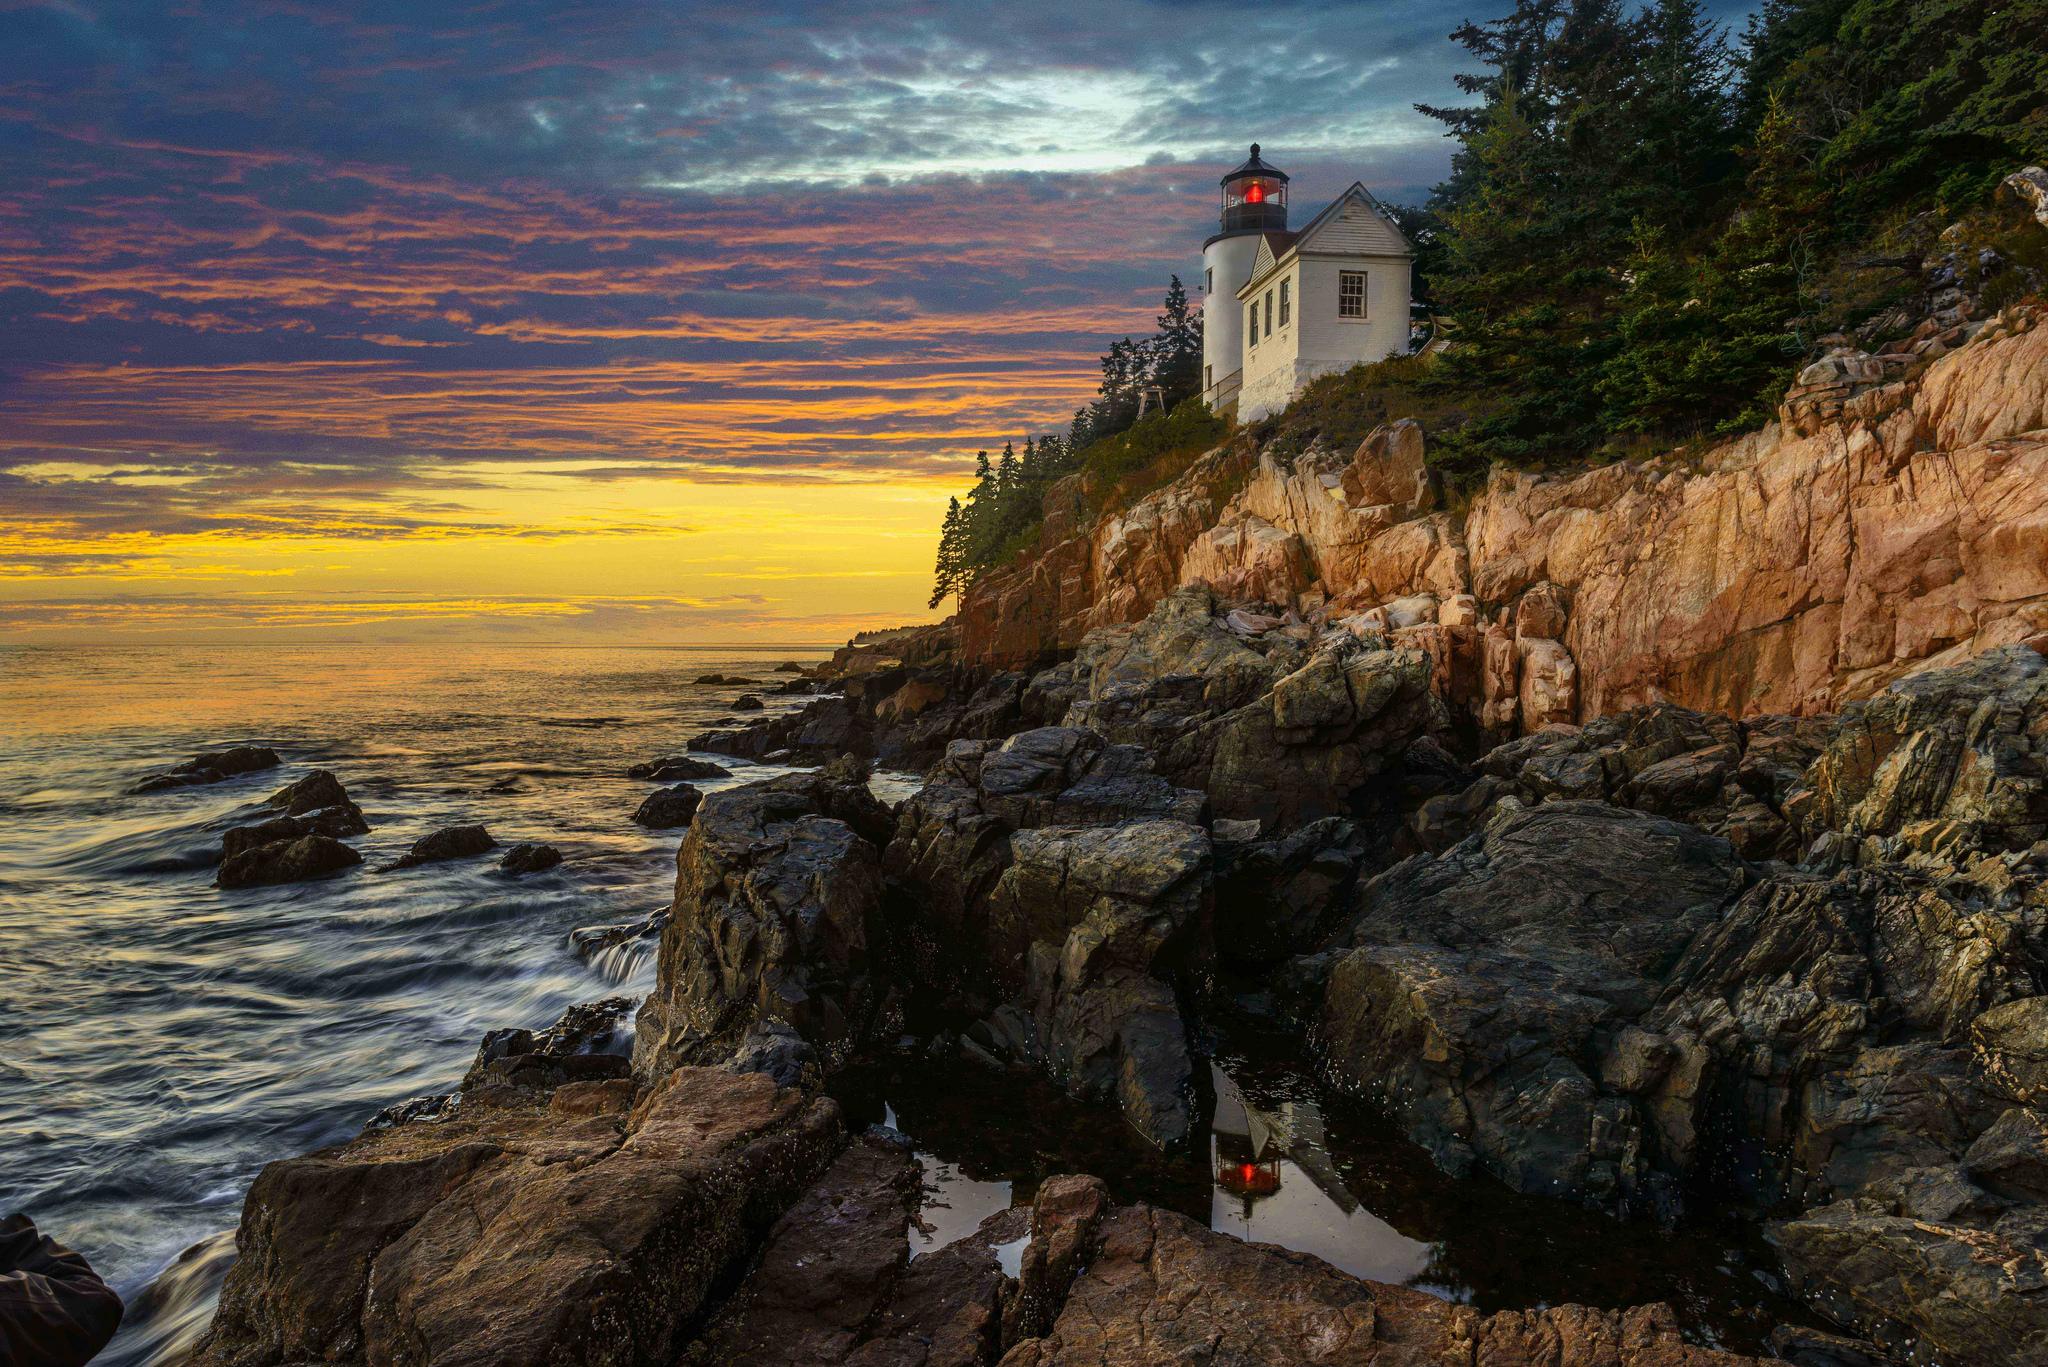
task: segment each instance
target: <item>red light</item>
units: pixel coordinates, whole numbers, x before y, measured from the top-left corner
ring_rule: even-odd
[[[1246,192],[1245,199],[1247,203],[1262,203],[1266,197],[1261,184],[1255,181],[1250,184]]]
[[[1249,1185],[1258,1173],[1253,1163],[1247,1162],[1241,1165],[1240,1171],[1242,1180]]]

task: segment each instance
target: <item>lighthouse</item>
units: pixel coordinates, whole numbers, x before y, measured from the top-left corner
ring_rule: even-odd
[[[1286,232],[1288,175],[1262,159],[1260,144],[1253,143],[1247,161],[1221,177],[1220,230],[1203,244],[1204,294],[1203,397],[1213,411],[1222,412],[1234,406],[1241,381],[1244,320],[1235,303],[1236,293],[1249,279],[1265,234]]]
[[[1297,231],[1288,228],[1288,176],[1262,159],[1260,145],[1252,144],[1249,159],[1223,176],[1219,231],[1203,244],[1203,398],[1212,411],[1249,423],[1281,409],[1313,379],[1409,352],[1413,249],[1393,218],[1360,182],[1355,182]]]

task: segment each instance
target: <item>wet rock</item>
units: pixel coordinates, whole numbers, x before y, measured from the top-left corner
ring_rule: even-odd
[[[1408,1131],[1454,1173],[1480,1163],[1515,1189],[1609,1203],[1647,1177],[1640,1136],[1645,1122],[1631,1101],[1606,1091],[1584,1065],[1613,1030],[1643,1014],[1656,1000],[1660,981],[1699,931],[1716,920],[1744,883],[1741,864],[1725,842],[1678,823],[1591,802],[1561,801],[1513,812],[1443,855],[1412,857],[1364,885],[1345,953],[1331,970],[1320,1016],[1326,1068],[1337,1082],[1384,1097]]]
[[[1794,1285],[1831,1318],[1850,1325],[1895,1349],[1914,1349],[1921,1358],[1971,1367],[2034,1362],[2048,1358],[2048,1222],[2039,1206],[2024,1207],[1989,1224],[1928,1219],[1869,1199],[1839,1200],[1773,1227],[1771,1234]]]
[[[228,859],[262,846],[295,841],[302,837],[316,834],[335,840],[367,833],[370,827],[359,807],[350,799],[338,779],[329,771],[317,770],[273,793],[262,805],[277,813],[256,822],[235,825],[222,832],[223,858]]]
[[[483,825],[463,825],[436,830],[414,842],[407,853],[386,867],[391,870],[405,869],[431,863],[474,857],[496,848],[496,843]]]
[[[690,784],[682,783],[649,794],[634,812],[633,820],[638,824],[654,829],[669,829],[689,825],[696,815],[703,800],[703,792]]]
[[[1552,1367],[1739,1367],[1755,1360],[1685,1344],[1673,1313],[1661,1304],[1614,1312],[1571,1306],[1488,1315],[1417,1291],[1354,1279],[1314,1257],[1213,1232],[1174,1212],[1136,1205],[1114,1211],[1100,1223],[1093,1253],[1046,1333],[1016,1343],[1001,1360],[1003,1367],[1158,1367],[1197,1361],[1275,1367],[1326,1364],[1544,1363]]]
[[[1271,840],[1222,844],[1224,822],[1215,823],[1219,860],[1215,899],[1215,944],[1219,957],[1253,969],[1271,966],[1310,949],[1348,905],[1358,877],[1369,859],[1366,838],[1355,822],[1328,817]]]
[[[636,921],[579,928],[570,932],[571,951],[613,981],[622,983],[636,973],[646,957],[653,954],[660,935],[670,921],[670,910],[665,906]]]
[[[226,889],[283,884],[325,877],[362,863],[361,855],[348,846],[326,835],[310,834],[243,848],[223,861],[217,873],[216,886]]]
[[[890,817],[863,785],[834,783],[818,775],[794,775],[719,792],[704,800],[677,855],[678,874],[671,921],[661,939],[657,987],[639,1016],[635,1061],[639,1076],[651,1078],[680,1063],[722,1062],[761,1021],[783,1021],[835,1062],[865,1038],[885,991],[872,955],[881,890],[877,841],[889,827]]]
[[[344,1145],[266,1166],[250,1190],[237,1240],[241,1253],[223,1287],[219,1311],[194,1360],[203,1367],[243,1367],[280,1362],[496,1364],[674,1360],[684,1327],[784,1209],[822,1172],[843,1143],[835,1105],[776,1088],[766,1077],[682,1068],[637,1097],[619,1081],[571,1083],[545,1094],[509,1088],[473,1095],[447,1120],[380,1129]]]
[[[86,1258],[39,1231],[25,1214],[13,1213],[0,1220],[0,1331],[0,1361],[56,1367],[83,1367],[109,1343],[123,1319],[123,1300],[93,1271]]]
[[[668,756],[631,766],[627,772],[627,778],[648,779],[659,782],[674,782],[729,777],[732,771],[723,765],[685,754]]]
[[[144,779],[129,790],[133,794],[145,794],[183,787],[213,784],[244,774],[278,766],[282,761],[273,749],[256,746],[238,746],[222,751],[200,754],[168,770]]]
[[[758,695],[749,693],[738,696],[731,704],[732,710],[742,712],[763,710],[765,706],[764,702]]]
[[[543,843],[522,842],[510,847],[500,862],[500,868],[511,875],[520,876],[545,871],[559,865],[563,858],[559,850],[551,845]]]
[[[636,1003],[629,997],[613,997],[569,1007],[547,1030],[503,1029],[488,1032],[458,1090],[466,1093],[488,1087],[511,1087],[548,1091],[567,1083],[627,1077],[631,1069],[625,1050],[630,1047],[630,1033],[622,1025]]]
[[[1014,956],[1025,964],[1024,998],[1029,1002],[1055,1078],[1076,1098],[1115,1101],[1134,1128],[1157,1145],[1181,1144],[1194,1127],[1193,1069],[1173,979],[1199,969],[1209,897],[1210,844],[1201,828],[1177,822],[1145,822],[1113,827],[1027,830],[1012,838],[1013,861],[996,886],[990,905],[991,940],[1005,960]]]

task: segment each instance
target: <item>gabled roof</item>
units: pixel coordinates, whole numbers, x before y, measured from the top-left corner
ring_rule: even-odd
[[[1250,277],[1237,296],[1243,300],[1289,259],[1305,254],[1376,256],[1413,256],[1413,248],[1399,228],[1361,182],[1355,182],[1297,232],[1265,234]],[[1352,210],[1362,206],[1364,215]],[[1288,239],[1276,245],[1274,238]]]

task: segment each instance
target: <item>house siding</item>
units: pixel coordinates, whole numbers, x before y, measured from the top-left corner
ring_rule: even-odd
[[[1279,280],[1291,280],[1292,316],[1287,327],[1275,325],[1272,335],[1246,351],[1237,412],[1241,421],[1253,421],[1284,407],[1301,387],[1317,377],[1408,352],[1411,261],[1404,255],[1326,257],[1320,254],[1328,239],[1318,232],[1314,254],[1300,256],[1261,285],[1261,301],[1267,288],[1277,291]],[[1338,276],[1341,271],[1363,269],[1367,275],[1367,317],[1363,322],[1338,318]]]

